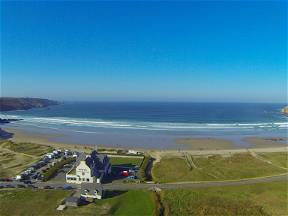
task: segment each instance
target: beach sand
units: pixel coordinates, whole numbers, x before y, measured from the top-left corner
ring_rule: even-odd
[[[8,140],[10,140],[14,142],[25,142],[36,143],[42,145],[46,145],[51,146],[55,148],[67,149],[84,152],[91,152],[91,150],[95,149],[95,146],[87,144],[83,144],[79,143],[80,144],[75,144],[60,142],[51,141],[50,139],[63,136],[60,134],[55,134],[51,135],[36,133],[27,132],[19,129],[9,129],[5,128],[5,132],[6,131],[10,133],[13,133],[13,137]],[[108,150],[111,149],[112,151],[112,148],[106,147],[104,148]],[[100,147],[102,148],[103,146],[96,145],[98,146],[96,147]]]
[[[212,138],[206,137],[208,138],[202,137],[204,138],[190,138],[180,139],[176,140],[176,143],[179,144],[179,147],[184,145],[186,146],[188,145],[190,150],[208,150],[227,149],[235,149],[236,147],[231,140],[219,139]]]
[[[157,150],[152,148],[150,149],[132,148],[139,151],[160,152],[173,153],[184,152],[189,152],[195,154],[227,154],[241,152],[247,152],[247,149],[255,151],[273,152],[274,151],[287,151],[288,149],[287,145],[283,144],[284,140],[287,144],[287,138],[279,138],[247,137],[242,140],[252,145],[248,148],[245,148],[233,145],[233,141],[223,139],[219,139],[208,137],[201,138],[188,138],[175,140],[178,146],[179,144],[179,148],[174,150]],[[36,133],[28,132],[18,129],[5,129],[6,132],[13,133],[13,137],[9,140],[16,142],[28,142],[46,145],[49,145],[55,148],[65,148],[73,150],[88,152],[95,148],[95,145],[76,143],[78,144],[74,144],[68,143],[51,141],[52,138],[55,138],[63,136],[60,134],[55,134],[51,135]],[[109,147],[95,143],[98,148],[104,148],[113,151],[113,149],[117,150],[117,148]],[[188,149],[181,147],[189,145]]]

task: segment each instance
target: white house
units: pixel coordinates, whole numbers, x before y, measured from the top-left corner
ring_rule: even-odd
[[[82,183],[81,185],[81,189],[80,194],[81,192],[81,197],[88,198],[98,199],[102,199],[104,193],[103,188],[101,184],[93,183]]]
[[[109,159],[106,155],[102,154],[98,154],[95,150],[89,155],[81,154],[77,159],[76,165],[66,174],[66,182],[69,183],[74,183],[78,184],[85,183],[101,183],[101,182],[103,178],[111,173],[111,165]]]

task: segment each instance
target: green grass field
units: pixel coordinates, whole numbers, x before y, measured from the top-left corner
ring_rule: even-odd
[[[62,212],[58,212],[56,209],[61,202],[70,192],[62,190],[42,190],[20,189],[14,189],[10,190],[0,190],[0,215],[4,216],[31,215],[43,216],[58,215],[105,215],[146,216],[150,216],[154,214],[155,205],[152,192],[139,190],[125,192],[125,193],[109,198],[101,200],[97,200],[89,205],[81,206],[77,208],[73,207],[69,207]]]
[[[161,192],[162,201],[165,207],[165,215],[182,216],[191,216],[195,215],[200,216],[208,215],[219,216],[242,216],[246,215],[261,216],[266,216],[270,215],[281,216],[288,215],[287,203],[287,182],[281,181],[282,182],[264,183],[260,183],[248,185],[231,186],[195,189],[184,189],[166,190]]]
[[[74,208],[70,208],[65,211],[65,215],[90,215],[93,213],[100,215],[108,215],[131,216],[152,216],[155,208],[155,205],[152,193],[148,191],[136,190],[131,190],[115,197],[101,200],[96,200],[94,204],[89,205],[80,207],[76,209]]]
[[[197,181],[215,181],[228,180],[266,176],[288,172],[286,170],[276,167],[270,164],[256,158],[247,153],[242,153],[240,154],[234,154],[228,157],[223,157],[219,155],[215,155],[207,157],[191,157],[190,161],[184,157],[166,157],[162,158],[160,162],[155,164],[152,171],[153,177],[155,181],[162,182]],[[194,164],[191,164],[191,160],[192,160]]]
[[[21,189],[9,189],[5,190],[1,189],[0,192],[0,215],[4,216],[29,215],[33,216],[40,215],[55,215],[56,211],[57,204],[58,204],[67,196],[72,192],[61,190],[43,190]]]
[[[136,157],[111,157],[109,158],[112,165],[128,165],[133,166],[135,165],[140,166],[142,162],[143,158],[141,157],[142,158]]]
[[[30,165],[39,159],[41,155],[49,151],[51,151],[51,147],[47,146],[40,145],[28,143],[16,143],[9,141],[3,141],[5,142],[0,142],[0,178],[11,177],[13,177]]]
[[[288,152],[282,152],[278,153],[258,153],[258,155],[259,155],[263,158],[270,161],[274,164],[281,167],[288,168]]]

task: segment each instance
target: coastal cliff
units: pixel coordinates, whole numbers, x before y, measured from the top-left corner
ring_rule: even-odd
[[[19,98],[5,97],[1,97],[0,100],[0,111],[5,111],[22,110],[26,110],[34,108],[40,108],[47,107],[53,105],[57,105],[58,103],[58,102],[46,99],[36,98]]]

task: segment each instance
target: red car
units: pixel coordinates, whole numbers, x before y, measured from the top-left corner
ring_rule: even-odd
[[[121,174],[122,176],[127,177],[129,176],[129,172],[125,170],[126,171],[122,171]]]

